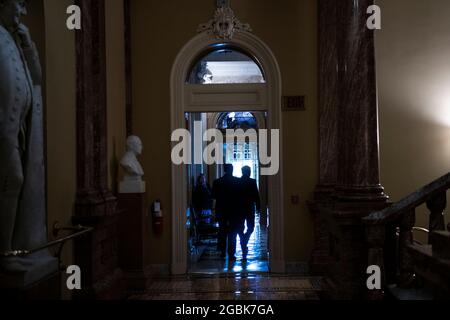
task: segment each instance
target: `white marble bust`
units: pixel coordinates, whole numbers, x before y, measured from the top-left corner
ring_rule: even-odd
[[[139,137],[135,136],[128,136],[126,145],[127,150],[120,162],[120,164],[124,171],[124,180],[120,183],[119,192],[122,193],[141,193],[145,192],[145,183],[142,179],[144,172],[142,167],[137,158],[137,156],[141,155],[143,147],[142,143]]]

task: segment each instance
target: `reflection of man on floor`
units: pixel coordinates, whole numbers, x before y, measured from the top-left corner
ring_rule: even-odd
[[[246,222],[247,226],[247,230],[244,234],[244,226],[242,226],[241,231],[239,235],[241,242],[241,246],[243,254],[243,259],[246,259],[248,252],[248,243],[251,236],[254,231],[255,225],[255,206],[258,213],[260,210],[260,197],[256,181],[255,179],[250,178],[251,174],[251,168],[247,166],[242,168],[242,176],[240,179],[240,204],[241,208],[240,216],[244,219],[243,224]]]
[[[242,224],[239,217],[238,202],[238,187],[240,182],[239,179],[233,176],[233,166],[230,164],[225,164],[224,169],[225,175],[221,178],[220,178],[213,182],[212,196],[216,201],[216,219],[219,224],[218,245],[218,249],[221,253],[221,257],[225,258],[226,254],[227,240],[228,238],[228,252],[230,261],[235,261],[236,239],[237,235],[241,232],[240,228]]]

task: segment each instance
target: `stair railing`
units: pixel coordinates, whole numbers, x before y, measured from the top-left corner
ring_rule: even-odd
[[[392,284],[396,284],[399,286],[407,287],[414,280],[414,267],[408,247],[417,243],[413,237],[413,231],[419,231],[428,233],[428,241],[430,241],[430,237],[433,232],[446,229],[444,219],[444,211],[447,205],[446,196],[447,190],[450,189],[450,173],[449,173],[413,193],[383,210],[373,213],[362,219],[366,226],[367,244],[368,242],[368,266],[376,265],[380,267],[382,272],[382,289],[369,291],[369,298],[376,299],[383,297],[387,285]],[[425,203],[430,213],[429,222],[429,229],[415,227],[415,221],[416,209]]]

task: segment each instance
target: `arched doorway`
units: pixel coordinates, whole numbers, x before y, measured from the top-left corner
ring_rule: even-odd
[[[270,219],[269,215],[270,211],[267,204],[267,177],[261,174],[260,163],[259,141],[258,136],[249,134],[245,140],[234,139],[235,130],[257,130],[266,128],[266,112],[236,112],[211,113],[205,114],[187,113],[188,124],[187,128],[191,136],[195,136],[197,130],[217,130],[223,137],[223,144],[219,147],[223,151],[222,158],[224,163],[231,164],[234,170],[232,175],[237,178],[241,178],[244,173],[243,168],[250,169],[250,178],[255,180],[258,190],[258,199],[255,198],[255,209],[252,221],[248,220],[243,224],[243,228],[249,235],[246,255],[244,256],[241,236],[237,237],[235,256],[238,260],[234,261],[230,260],[230,255],[224,255],[219,244],[219,226],[216,213],[211,195],[215,181],[224,176],[224,165],[215,163],[210,164],[206,163],[187,164],[187,198],[189,206],[187,211],[189,231],[188,236],[188,274],[221,274],[244,273],[265,273],[269,271],[268,258],[268,227]],[[193,119],[202,124],[193,125]]]
[[[279,67],[271,50],[257,37],[246,31],[237,30],[231,40],[220,40],[205,32],[199,34],[186,44],[178,55],[172,69],[171,80],[171,131],[186,127],[186,113],[213,113],[249,111],[257,111],[267,113],[267,129],[275,129],[282,130],[281,109],[281,77]],[[198,83],[192,80],[191,74],[194,67],[199,64],[199,60],[210,53],[225,48],[232,49],[251,57],[260,67],[264,77],[264,82],[254,82],[228,83],[224,81],[217,83],[203,83],[208,81],[208,72],[204,73],[202,77],[198,77]],[[186,190],[187,181],[186,166],[172,164],[172,259],[171,270],[173,274],[183,274],[187,272],[187,229],[186,225],[187,219],[186,213],[188,202]],[[269,228],[269,267],[271,272],[281,273],[285,271],[284,250],[284,225],[282,169],[282,163],[277,174],[267,177],[268,191],[268,207],[271,213],[271,220]],[[280,141],[280,154],[282,154],[282,141]]]

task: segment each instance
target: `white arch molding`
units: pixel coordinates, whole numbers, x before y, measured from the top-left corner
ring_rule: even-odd
[[[224,112],[218,112],[213,114],[213,116],[207,119],[208,124],[207,126],[208,130],[210,128],[217,128],[217,124],[221,116]],[[265,118],[261,113],[257,112],[258,113],[253,113],[254,118],[255,117],[258,129],[266,129],[266,125]]]
[[[171,131],[181,128],[185,128],[185,112],[192,112],[259,111],[267,111],[267,129],[280,129],[280,155],[283,155],[282,136],[281,95],[281,76],[279,67],[274,55],[267,45],[256,36],[248,32],[237,30],[232,40],[219,40],[206,32],[200,33],[188,42],[179,53],[172,68],[171,77]],[[216,44],[228,44],[242,49],[257,59],[264,72],[266,83],[262,84],[190,85],[185,82],[193,64],[205,50]],[[186,166],[177,166],[172,164],[172,253],[171,270],[172,274],[187,274],[187,238],[186,217],[187,201],[186,184]],[[268,204],[270,212],[269,241],[269,262],[270,272],[281,273],[285,272],[284,243],[283,172],[282,157],[280,157],[280,169],[277,175],[268,177]]]

